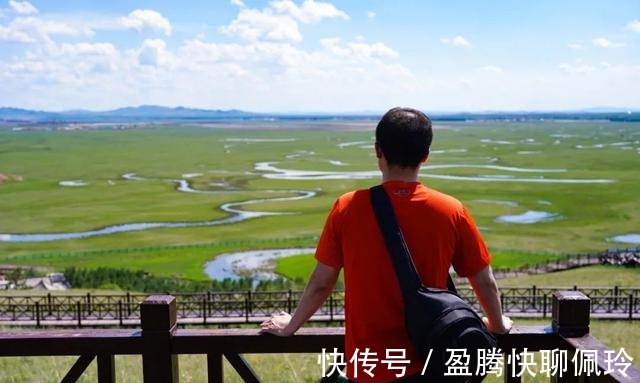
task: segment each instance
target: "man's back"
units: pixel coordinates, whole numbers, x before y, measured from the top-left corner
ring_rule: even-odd
[[[417,360],[405,331],[404,322],[404,306],[397,279],[374,215],[368,190],[360,190],[340,196],[330,213],[316,252],[318,262],[337,268],[344,267],[346,299],[346,359],[351,359],[357,348],[361,353],[367,348],[376,353],[375,357],[380,361],[386,358],[388,349],[405,349],[407,358],[413,361],[407,368],[406,376],[422,371],[422,363]],[[458,274],[463,276],[472,275],[486,267],[490,260],[489,254],[474,224],[460,202],[454,198],[428,188],[417,182],[390,181],[383,184],[390,197],[398,220],[418,271],[424,285],[442,288],[446,286],[448,270],[452,264]],[[379,363],[373,371],[377,383],[395,380],[396,370],[387,370],[387,365]],[[373,381],[363,370],[361,364],[355,367],[351,366],[349,376],[356,381]],[[358,370],[357,378],[354,369]]]
[[[407,336],[404,324],[404,306],[398,282],[374,215],[368,189],[346,194],[339,198],[329,215],[316,251],[317,262],[293,317],[286,313],[275,314],[261,324],[262,331],[282,336],[291,335],[310,318],[330,295],[343,267],[345,271],[346,311],[345,351],[347,360],[358,359],[356,366],[350,365],[348,376],[359,382],[390,382],[396,380],[397,369],[389,369],[384,360],[390,360],[388,352],[397,358],[406,352],[404,359],[410,359],[405,376],[421,372],[422,362],[418,361]],[[459,275],[468,277],[480,304],[487,316],[485,322],[490,331],[501,334],[508,332],[511,326],[510,319],[503,316],[496,282],[489,266],[490,257],[477,229],[466,211],[456,199],[426,188],[418,182],[421,165],[427,161],[433,136],[431,121],[424,113],[412,108],[393,108],[384,115],[376,127],[375,153],[384,185],[424,285],[445,288],[448,270],[451,264]],[[373,379],[361,367],[370,368],[371,364],[376,366]],[[365,353],[367,363],[363,363],[361,353]]]

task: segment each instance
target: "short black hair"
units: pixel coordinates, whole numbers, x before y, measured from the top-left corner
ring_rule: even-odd
[[[413,168],[418,167],[422,159],[428,154],[433,137],[431,120],[421,111],[411,108],[405,108],[395,107],[386,112],[376,127],[376,141],[380,148],[388,164],[392,166],[397,166],[405,168]]]

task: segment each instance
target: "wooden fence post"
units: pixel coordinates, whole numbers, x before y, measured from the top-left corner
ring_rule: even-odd
[[[589,333],[590,311],[590,298],[581,292],[574,289],[573,291],[558,291],[553,293],[552,298],[552,327],[560,336],[567,337],[581,337]],[[569,350],[567,357],[567,370],[564,376],[551,376],[550,383],[575,383],[584,382],[583,378],[573,375],[574,367],[572,360],[576,350]]]
[[[97,354],[97,367],[98,383],[116,383],[115,364],[115,360],[114,355],[104,354]]]
[[[143,379],[145,383],[179,383],[178,357],[171,352],[171,339],[177,327],[177,318],[176,301],[173,296],[165,295],[154,295],[146,298],[140,305],[142,336],[144,345],[143,354]]]
[[[590,299],[580,291],[558,291],[553,293],[552,298],[552,328],[562,336],[569,337],[579,337],[589,333],[590,310]]]

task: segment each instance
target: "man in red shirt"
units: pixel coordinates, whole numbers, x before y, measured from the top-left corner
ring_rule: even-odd
[[[332,291],[341,269],[344,268],[345,297],[345,360],[349,360],[347,375],[352,382],[419,382],[424,362],[419,359],[408,337],[404,324],[404,304],[399,284],[371,205],[369,189],[347,193],[338,198],[329,214],[315,253],[317,264],[293,317],[286,313],[279,314],[262,323],[262,331],[283,336],[291,335],[316,312]],[[499,334],[509,332],[512,320],[502,315],[498,289],[490,267],[490,255],[470,215],[457,199],[422,185],[418,180],[420,167],[427,159],[432,138],[431,120],[420,111],[408,108],[394,108],[386,113],[377,126],[375,150],[384,188],[391,200],[395,214],[423,284],[431,287],[446,288],[449,269],[451,265],[459,276],[467,277],[486,315],[485,321],[490,331]],[[408,362],[402,379],[398,380],[398,369],[383,361],[401,355]]]

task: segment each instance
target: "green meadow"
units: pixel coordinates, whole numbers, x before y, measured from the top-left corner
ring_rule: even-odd
[[[368,187],[380,181],[378,177],[359,179],[349,172],[376,171],[377,165],[371,146],[375,122],[369,121],[354,129],[338,124],[285,122],[275,130],[254,122],[237,127],[155,126],[125,130],[102,129],[81,131],[22,131],[0,130],[0,173],[12,176],[0,184],[0,263],[39,266],[54,269],[103,266],[142,269],[158,275],[205,280],[203,265],[221,253],[251,249],[314,246],[328,211],[338,196],[353,189]],[[422,181],[428,186],[459,198],[471,212],[494,256],[494,267],[511,267],[544,262],[564,254],[601,251],[609,247],[626,247],[634,245],[608,242],[609,237],[640,232],[640,176],[640,124],[634,123],[591,122],[510,122],[440,123],[435,132],[430,157]],[[75,239],[38,242],[9,242],[6,235],[80,232],[129,223],[209,221],[230,216],[220,208],[224,203],[263,200],[235,207],[239,210],[284,213],[213,226],[151,229]],[[265,177],[282,174],[282,170],[256,170],[256,163],[269,162],[278,169],[333,172],[329,179],[282,179]],[[312,264],[311,256],[299,256],[277,262],[281,273],[305,278]],[[528,211],[551,213],[551,220],[527,224],[499,222],[498,216],[523,214]],[[176,179],[186,179],[198,193],[178,192]],[[314,197],[280,201],[272,199],[300,196],[296,191],[317,192]],[[60,186],[60,181],[82,181],[86,186]],[[128,172],[144,179],[123,179]]]

